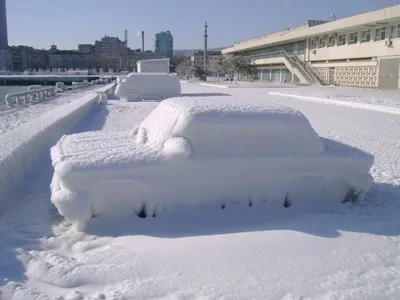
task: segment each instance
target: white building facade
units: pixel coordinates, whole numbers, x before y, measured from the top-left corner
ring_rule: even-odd
[[[298,82],[302,84],[327,84],[388,89],[400,89],[400,5],[390,7],[330,22],[322,21],[307,21],[305,24],[237,43],[222,50],[222,54],[237,54],[251,57],[259,69],[259,76],[260,80],[275,81]]]
[[[198,67],[203,70],[204,68],[204,51],[197,51],[191,56],[191,60],[194,66],[197,67]],[[207,51],[207,64],[210,66],[218,61],[222,56],[221,51]]]

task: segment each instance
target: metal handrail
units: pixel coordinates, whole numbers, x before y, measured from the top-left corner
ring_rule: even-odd
[[[258,54],[250,55],[246,55],[246,57],[248,57],[252,59],[260,59],[265,58],[276,57],[289,56],[287,52],[283,50],[279,50],[281,51],[269,52],[267,52]]]
[[[319,78],[315,75],[313,71],[309,69],[308,65],[307,65],[301,60],[296,52],[291,52],[289,53],[284,50],[279,50],[281,51],[268,52],[251,55],[247,55],[246,57],[248,57],[254,60],[257,59],[269,58],[278,57],[285,57],[289,62],[292,66],[297,68],[299,72],[301,72],[303,76],[304,76],[312,83],[320,83],[320,82]]]
[[[310,71],[297,54],[298,53],[294,53],[293,57],[297,62],[297,64],[301,66],[301,67],[307,75],[311,81],[312,82],[318,82],[314,75]]]
[[[315,82],[321,83],[320,79],[319,78],[314,71],[312,66],[301,59],[297,53],[294,54],[296,58],[310,74],[313,78]]]

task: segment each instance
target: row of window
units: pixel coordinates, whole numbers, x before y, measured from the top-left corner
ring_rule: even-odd
[[[301,53],[305,51],[306,45],[305,40],[301,41],[289,43],[288,43],[275,46],[271,46],[259,49],[246,51],[242,55],[246,56],[257,55],[276,52],[283,51],[285,51],[289,53],[294,52]]]
[[[386,26],[377,28],[375,30],[375,35],[374,40],[377,41],[385,40],[387,36],[390,36],[390,39],[400,38],[400,24],[396,25],[390,27],[390,31],[388,35]],[[355,32],[349,33],[348,38],[348,44],[354,44],[358,43],[358,39],[362,43],[371,42],[371,29],[366,29],[368,30],[363,30],[359,35],[359,32]],[[328,47],[332,47],[336,45],[336,39],[334,36],[330,36],[327,41],[324,39],[319,39],[319,43],[318,45],[320,49],[326,46],[326,41]],[[343,33],[338,35],[337,42],[337,46],[341,46],[346,44],[347,34]],[[317,47],[317,41],[312,41],[311,48],[314,49]]]

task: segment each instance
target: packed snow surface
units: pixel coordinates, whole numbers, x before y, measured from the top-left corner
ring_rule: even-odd
[[[280,92],[287,93],[293,95],[319,98],[329,100],[346,102],[347,103],[356,103],[374,105],[379,105],[387,107],[393,107],[400,108],[400,95],[399,91],[358,88],[339,87],[327,86],[322,89],[315,87],[307,87],[300,89],[285,89]]]
[[[122,99],[128,101],[137,101],[145,99],[153,99],[151,100],[163,99],[180,96],[181,92],[181,88],[179,78],[175,74],[155,73],[131,73],[122,79],[118,80],[118,84],[116,90],[116,95]]]
[[[291,108],[273,103],[273,97],[268,101],[221,97],[190,97],[172,98],[161,102],[141,124],[133,134],[123,133],[84,133],[65,136],[51,150],[52,161],[55,171],[51,187],[52,199],[60,213],[82,230],[91,217],[118,213],[158,215],[168,209],[190,205],[211,204],[217,207],[238,203],[272,203],[277,206],[290,205],[301,206],[308,202],[339,202],[362,200],[372,181],[369,173],[374,157],[358,151],[356,156],[351,149],[330,147],[320,139],[303,114]]]
[[[58,215],[50,201],[49,188],[53,172],[47,149],[43,158],[20,185],[19,192],[8,200],[13,203],[0,217],[0,299],[178,299],[282,299],[286,300],[333,299],[367,300],[400,298],[400,130],[400,116],[360,109],[322,104],[281,97],[278,101],[303,113],[320,136],[335,141],[333,146],[349,145],[371,153],[376,157],[371,171],[375,182],[362,204],[348,204],[328,209],[320,208],[313,211],[297,211],[295,207],[275,209],[267,205],[228,205],[224,210],[206,207],[171,211],[153,218],[141,219],[131,216],[116,218],[97,217],[91,220],[85,232],[78,233]],[[130,132],[135,124],[139,124],[158,103],[152,102],[128,103],[109,99],[109,105],[90,118],[79,131]],[[187,96],[203,96],[248,97],[270,101],[265,88],[248,88],[230,89],[228,94],[221,93],[221,89],[185,83],[182,92]],[[173,149],[182,140],[173,140],[166,148]],[[288,91],[286,87],[278,87],[276,91]],[[373,94],[366,91],[365,95],[373,98]]]

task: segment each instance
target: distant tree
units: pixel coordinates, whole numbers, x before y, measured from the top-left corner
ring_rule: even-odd
[[[224,57],[221,57],[220,59],[212,61],[209,65],[208,68],[214,77],[217,77],[217,81],[219,84],[220,77],[224,75],[225,75],[224,64]]]
[[[228,55],[230,56],[224,56],[221,63],[223,71],[229,76],[230,82],[233,76],[236,84],[239,76],[239,74],[249,77],[253,80],[257,78],[257,67],[250,58],[244,56],[238,55],[234,56]]]
[[[258,72],[256,64],[249,58],[247,57],[243,57],[240,73],[246,76],[252,81],[257,80],[258,78]]]
[[[176,71],[179,77],[184,78],[187,80],[193,75],[194,70],[194,66],[191,60],[189,59],[188,59],[181,61],[176,67]]]

